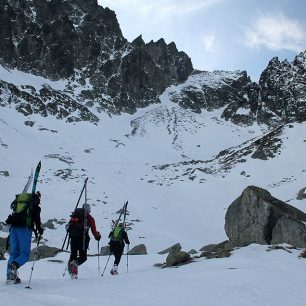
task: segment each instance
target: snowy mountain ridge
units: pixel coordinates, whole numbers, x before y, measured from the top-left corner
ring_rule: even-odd
[[[166,44],[162,38],[155,42],[145,43],[140,35],[132,42],[128,42],[123,36],[114,12],[99,5],[96,0],[76,1],[67,0],[42,2],[26,0],[7,0],[0,3],[0,25],[3,30],[0,36],[0,54],[1,66],[45,77],[50,80],[59,81],[65,85],[60,93],[57,88],[46,88],[35,91],[24,82],[22,88],[16,88],[15,80],[8,79],[0,84],[4,96],[0,100],[4,102],[7,95],[11,96],[10,101],[16,104],[16,108],[27,115],[34,112],[45,116],[49,114],[71,122],[84,121],[97,122],[97,118],[92,112],[105,112],[111,115],[123,113],[133,114],[139,109],[154,104],[160,103],[160,95],[170,86],[182,86],[171,99],[174,103],[198,113],[202,111],[226,107],[221,116],[227,120],[239,125],[250,125],[256,123],[274,127],[285,123],[305,121],[305,72],[306,58],[305,51],[300,53],[291,63],[273,58],[261,75],[259,84],[252,82],[246,71],[225,72],[221,71],[209,72],[195,70],[189,57],[183,52],[177,50],[175,43]]]

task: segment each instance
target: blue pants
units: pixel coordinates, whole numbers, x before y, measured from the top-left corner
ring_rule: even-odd
[[[31,244],[32,230],[25,227],[16,227],[12,226],[10,230],[10,236],[9,240],[10,246],[10,256],[8,262],[8,267],[14,260],[19,266],[19,267],[23,265],[29,260],[31,248]]]

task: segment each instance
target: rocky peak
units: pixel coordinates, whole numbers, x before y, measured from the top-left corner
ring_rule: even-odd
[[[171,100],[183,107],[199,113],[204,109],[211,111],[219,108],[223,109],[222,118],[241,125],[263,124],[274,127],[286,123],[306,120],[306,51],[299,54],[293,62],[281,61],[276,57],[271,60],[261,76],[259,84],[252,82],[246,71],[216,71],[212,72],[194,71],[191,60],[184,52],[179,52],[174,42],[168,44],[162,38],[155,42],[145,43],[140,34],[131,44],[124,38],[114,12],[97,4],[97,0],[0,0],[0,63],[4,66],[44,77],[50,80],[63,79],[67,84],[65,90],[60,93],[53,90],[49,92],[57,95],[68,95],[64,100],[83,107],[89,107],[88,111],[103,111],[114,114],[123,112],[132,113],[141,108],[160,101],[159,96],[171,85],[177,86],[171,93]],[[42,107],[32,105],[38,98],[42,104],[45,98],[36,94],[30,98],[23,88],[16,88],[5,83],[1,83],[9,96],[10,87],[15,89],[12,94],[27,97],[22,103],[27,103],[28,113],[35,112]],[[7,105],[8,101],[0,96],[1,105]],[[21,103],[20,99],[11,99],[16,103]]]
[[[77,103],[83,104],[89,104],[97,110],[113,113],[127,112],[132,113],[139,107],[145,106],[158,101],[158,96],[170,85],[179,83],[187,79],[193,69],[190,58],[184,52],[178,52],[174,44],[167,45],[163,39],[145,44],[140,37],[130,44],[123,36],[114,12],[109,9],[98,5],[96,0],[51,0],[47,1],[29,0],[0,0],[0,27],[5,30],[0,31],[0,60],[5,66],[45,77],[51,80],[65,79],[75,83],[74,86],[80,87],[88,81],[92,85],[92,90],[78,90],[74,98]]]
[[[295,58],[293,62],[293,65],[300,69],[305,71],[306,67],[306,51],[303,51],[305,52],[301,52],[299,55],[298,54]]]
[[[298,121],[301,122],[306,120],[306,69],[306,61],[305,52],[303,52],[290,63],[286,60],[281,62],[277,58],[273,58],[261,75],[259,83],[261,90],[260,96],[261,100],[261,107],[259,108],[261,119],[264,121],[269,121],[273,124],[285,123]]]

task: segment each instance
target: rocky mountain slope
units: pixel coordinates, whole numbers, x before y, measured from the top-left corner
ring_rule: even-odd
[[[1,43],[0,56],[2,64],[53,80],[65,79],[68,81],[65,90],[65,95],[71,96],[75,103],[88,104],[92,107],[113,113],[126,112],[135,112],[137,107],[143,107],[158,100],[158,96],[169,85],[184,81],[193,69],[190,58],[182,52],[178,52],[174,43],[167,45],[163,39],[145,44],[140,36],[131,44],[123,37],[114,12],[98,5],[96,0],[74,1],[53,0],[49,1],[19,0],[0,0],[0,39]],[[32,100],[45,103],[45,93],[37,93],[42,98],[37,101],[37,96],[34,92],[26,101]],[[47,92],[48,96],[58,96],[57,92]],[[64,96],[68,104],[70,99]],[[90,83],[90,88],[83,87]]]
[[[33,88],[30,82],[25,79],[21,82],[8,78],[0,80],[0,106],[12,106],[26,116],[37,113],[43,116],[51,115],[69,122],[82,121],[89,121],[94,123],[98,122],[97,112],[106,112],[110,114],[133,113],[138,109],[160,102],[160,96],[168,86],[177,86],[171,100],[183,107],[198,113],[204,110],[223,109],[221,117],[234,123],[242,125],[262,124],[273,127],[286,123],[305,121],[306,107],[306,51],[297,56],[292,63],[285,61],[281,62],[276,58],[272,59],[262,74],[259,83],[252,82],[245,71],[226,72],[220,71],[210,72],[194,70],[190,58],[184,53],[178,51],[174,43],[166,44],[163,39],[153,42],[145,43],[140,36],[132,42],[128,42],[123,36],[114,12],[98,5],[96,0],[71,1],[53,0],[46,1],[26,0],[0,0],[0,64],[7,69],[16,69],[53,81],[61,81],[64,85],[60,88],[53,88],[50,82],[40,88]]]

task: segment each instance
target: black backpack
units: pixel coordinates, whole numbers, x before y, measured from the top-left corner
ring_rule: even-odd
[[[71,238],[72,237],[82,237],[84,234],[84,223],[88,220],[85,220],[84,208],[78,208],[71,214],[70,218],[71,217],[69,222],[68,225],[67,230]]]

